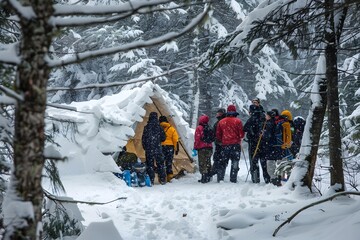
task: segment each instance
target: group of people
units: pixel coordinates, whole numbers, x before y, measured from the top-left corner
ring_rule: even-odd
[[[147,174],[149,175],[152,184],[154,184],[155,174],[156,171],[158,175],[158,179],[159,183],[163,185],[170,181],[174,176],[172,167],[173,163],[174,153],[176,156],[179,152],[179,137],[177,132],[175,128],[170,125],[166,116],[160,116],[158,119],[158,114],[155,112],[151,112],[146,126],[144,128],[142,139],[142,145],[145,152],[145,161]]]
[[[305,120],[301,117],[297,117],[294,121],[290,111],[284,110],[279,115],[279,110],[275,109],[265,112],[258,98],[254,98],[250,106],[249,111],[250,117],[246,122],[244,126],[238,116],[235,105],[229,105],[226,112],[222,107],[218,110],[216,116],[217,120],[212,129],[215,135],[214,142],[214,155],[213,152],[213,143],[204,140],[204,135],[209,133],[203,131],[209,127],[209,117],[203,114],[199,119],[199,124],[196,129],[194,139],[194,149],[198,152],[199,168],[202,177],[198,182],[205,183],[210,182],[214,175],[217,175],[217,181],[219,182],[224,180],[225,171],[231,159],[230,182],[236,183],[239,167],[240,156],[242,151],[241,142],[245,135],[248,145],[250,164],[250,171],[252,183],[260,183],[260,175],[259,162],[261,166],[265,183],[271,183],[277,186],[281,186],[281,176],[276,170],[277,165],[281,162],[292,159],[298,153],[301,143],[302,134],[305,126]],[[211,156],[213,160],[213,166],[211,163]]]
[[[236,183],[238,174],[240,157],[243,152],[241,144],[243,139],[248,143],[250,166],[249,172],[253,183],[260,183],[260,173],[259,162],[261,167],[265,183],[271,183],[277,186],[281,186],[281,177],[276,170],[278,163],[287,160],[291,160],[299,151],[305,120],[301,117],[293,118],[291,112],[287,110],[280,112],[276,109],[265,112],[258,98],[254,98],[249,109],[249,117],[244,126],[238,115],[235,105],[229,105],[226,110],[221,107],[216,114],[216,121],[213,127],[209,126],[209,117],[205,115],[200,116],[198,125],[195,130],[194,141],[194,150],[198,157],[199,169],[201,176],[200,183],[209,183],[213,176],[217,174],[217,182],[224,181],[225,174],[229,161],[231,161],[230,182]],[[156,172],[159,183],[163,185],[174,177],[172,166],[174,157],[179,151],[179,136],[176,130],[169,122],[166,116],[160,116],[155,112],[150,112],[147,124],[144,128],[142,139],[142,145],[145,152],[146,171],[153,185]],[[136,162],[136,155],[118,155],[123,162]]]

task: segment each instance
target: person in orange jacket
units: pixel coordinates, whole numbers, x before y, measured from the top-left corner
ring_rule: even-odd
[[[161,142],[162,147],[162,151],[165,159],[165,163],[167,178],[167,182],[170,182],[174,175],[173,176],[173,171],[172,167],[174,155],[178,155],[179,151],[179,139],[178,134],[176,130],[173,126],[170,125],[166,116],[160,116],[159,119],[160,125],[164,130],[166,137],[165,141]]]

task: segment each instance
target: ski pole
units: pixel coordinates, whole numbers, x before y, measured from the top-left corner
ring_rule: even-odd
[[[259,140],[258,140],[256,148],[253,155],[252,159],[254,159],[256,155],[261,141],[263,134],[266,124],[267,120],[266,119],[263,125],[261,133],[259,137]]]
[[[241,150],[243,154],[246,166],[247,170],[247,174],[245,182],[247,182],[248,177],[250,173],[250,170],[248,166],[247,161],[245,154],[245,153],[242,146],[241,145]]]

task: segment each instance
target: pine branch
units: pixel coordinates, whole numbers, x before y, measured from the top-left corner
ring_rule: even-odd
[[[22,96],[18,94],[14,91],[9,88],[6,87],[2,85],[0,85],[0,90],[6,94],[8,96],[12,98],[17,100],[18,101],[22,101],[24,100],[23,96]]]
[[[96,12],[95,14],[91,13],[92,14],[86,13],[69,13],[69,15],[81,15],[75,17],[65,18],[55,18],[51,20],[51,24],[55,25],[58,27],[68,27],[85,26],[98,24],[105,23],[112,23],[129,17],[135,14],[148,14],[158,12],[169,11],[177,9],[184,7],[187,7],[195,5],[203,5],[206,3],[210,3],[210,1],[205,1],[205,2],[186,4],[179,5],[174,7],[161,7],[154,9],[148,9],[150,5],[143,5],[136,8],[132,8],[131,10],[119,11],[114,12],[114,7],[110,7],[110,14],[108,11],[104,12]],[[152,6],[156,6],[160,3],[148,3]],[[91,17],[83,17],[82,15],[91,15]],[[92,17],[95,15],[100,15],[103,17]],[[171,1],[166,1],[167,4]],[[147,10],[141,10],[145,8]],[[57,16],[56,12],[54,16]],[[108,15],[110,16],[103,16]]]
[[[52,87],[47,89],[47,91],[51,91],[68,90],[79,90],[95,88],[105,88],[118,86],[122,86],[130,84],[143,82],[156,80],[154,79],[164,76],[169,75],[180,70],[193,66],[194,65],[189,65],[191,64],[178,68],[173,69],[166,72],[162,74],[156,76],[140,79],[132,79],[126,82],[117,82],[98,84],[90,84],[88,85],[71,88],[67,87]],[[59,107],[54,105],[53,105],[52,107]],[[71,109],[74,111],[77,111],[75,110]],[[69,110],[71,110],[70,109],[66,109]]]
[[[208,5],[203,12],[196,17],[184,28],[180,31],[176,32],[171,32],[158,37],[153,38],[149,40],[144,41],[144,40],[137,41],[120,46],[91,51],[86,52],[78,54],[65,60],[57,60],[47,59],[49,67],[56,67],[63,66],[80,62],[89,59],[97,57],[105,56],[111,54],[128,51],[135,49],[147,47],[151,47],[165,42],[171,41],[184,35],[195,28],[198,24],[204,20],[207,15],[210,8]]]

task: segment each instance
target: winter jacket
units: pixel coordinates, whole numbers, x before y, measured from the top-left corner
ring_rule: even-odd
[[[276,132],[277,139],[279,146],[280,144],[282,149],[287,149],[291,147],[292,139],[291,127],[289,122],[285,119],[283,118],[277,123]]]
[[[142,137],[142,145],[145,151],[153,151],[153,153],[162,153],[161,142],[165,141],[166,137],[163,129],[160,125],[158,119],[157,113],[155,112],[151,112],[149,116],[149,119],[147,124],[144,128],[144,129]]]
[[[211,150],[213,146],[212,143],[207,143],[201,140],[203,136],[204,126],[207,125],[208,125],[209,119],[210,118],[206,115],[202,115],[204,116],[200,116],[199,120],[199,124],[196,129],[195,131],[194,142],[194,149],[196,150],[206,148],[211,148]]]
[[[261,147],[262,147],[261,151],[263,155],[266,160],[276,160],[280,159],[279,154],[280,156],[281,147],[277,146],[277,142],[276,135],[275,136],[276,129],[275,118],[271,118],[270,120],[266,121],[261,141]]]
[[[260,135],[264,126],[265,119],[262,112],[258,112],[254,114],[246,121],[246,122],[244,126],[244,132],[246,132],[247,139],[252,143],[257,143]]]
[[[223,146],[226,145],[241,144],[241,141],[244,136],[243,125],[240,119],[236,117],[238,115],[228,113],[227,116],[218,123],[216,131],[216,138]]]
[[[225,113],[223,116],[217,117],[218,120],[214,123],[213,128],[214,133],[216,134],[217,126],[220,121],[224,118],[225,118]],[[221,145],[221,141],[220,143],[219,141],[216,137],[215,142],[216,145]]]
[[[294,130],[292,137],[293,142],[292,145],[291,150],[294,156],[299,152],[302,140],[304,129],[305,124],[306,122],[304,118],[298,116],[298,117],[295,118],[293,122]]]
[[[164,140],[161,144],[163,145],[174,146],[175,152],[177,149],[177,143],[179,139],[178,134],[175,128],[170,125],[170,123],[166,122],[161,122],[160,125],[164,130],[166,137],[165,142]]]
[[[122,170],[131,170],[133,165],[133,164],[137,163],[137,156],[135,153],[125,152],[120,152],[118,158],[116,162],[119,167],[121,167]]]

